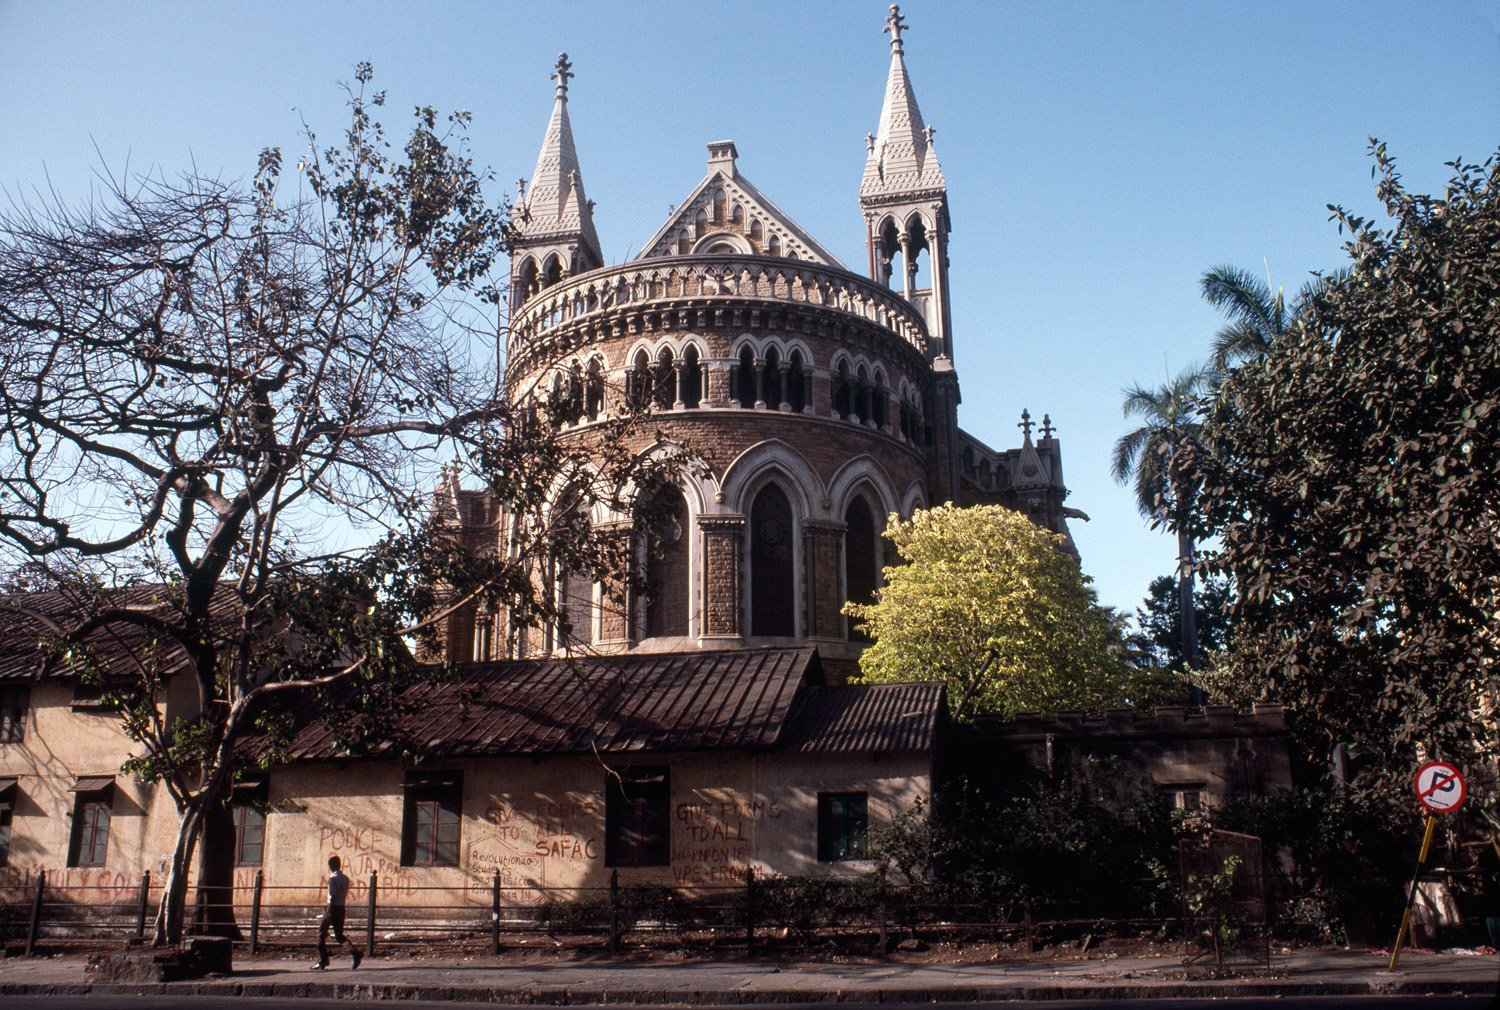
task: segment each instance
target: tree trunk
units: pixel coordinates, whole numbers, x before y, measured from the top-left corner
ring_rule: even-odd
[[[1179,613],[1183,656],[1190,670],[1197,671],[1200,667],[1193,588],[1194,572],[1194,544],[1191,534],[1179,527],[1178,533],[1179,553]],[[1202,692],[1197,684],[1190,682],[1190,699],[1193,705],[1202,705],[1204,700]]]
[[[236,922],[233,904],[235,843],[234,826],[231,806],[224,803],[214,803],[207,808],[202,824],[197,891],[203,903],[201,907],[202,914],[196,924],[198,932],[238,940],[245,939]]]
[[[203,821],[202,813],[203,803],[201,794],[189,799],[182,812],[178,835],[156,918],[153,946],[158,947],[180,944],[183,936],[189,871]]]

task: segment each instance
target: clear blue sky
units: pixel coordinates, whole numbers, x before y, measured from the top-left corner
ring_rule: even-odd
[[[1016,443],[1019,411],[1051,415],[1062,440],[1071,502],[1093,518],[1072,528],[1104,603],[1135,609],[1152,577],[1173,569],[1173,544],[1145,527],[1127,493],[1108,478],[1109,448],[1123,430],[1120,389],[1201,360],[1219,321],[1198,297],[1197,278],[1214,264],[1241,265],[1294,292],[1313,270],[1338,266],[1341,242],[1324,206],[1335,202],[1374,215],[1366,137],[1385,140],[1413,189],[1440,189],[1449,159],[1483,160],[1500,145],[1500,0],[1406,2],[1061,2],[1042,4],[908,0],[907,67],[949,185],[954,326],[964,428],[998,448]],[[328,137],[344,123],[338,87],[359,60],[372,60],[399,136],[406,111],[419,103],[473,111],[475,154],[509,190],[531,172],[550,108],[552,61],[565,49],[576,65],[569,110],[606,260],[632,256],[703,176],[708,140],[734,139],[744,175],[853,269],[866,262],[857,196],[867,133],[876,128],[889,54],[878,0],[808,2],[260,3],[102,3],[0,0],[0,185],[13,200],[50,187],[67,200],[83,199],[101,166],[249,175],[263,145],[298,150],[299,114]]]

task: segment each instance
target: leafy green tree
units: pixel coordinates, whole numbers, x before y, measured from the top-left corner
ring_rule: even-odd
[[[407,641],[432,637],[450,613],[473,603],[503,607],[521,623],[558,622],[557,597],[536,574],[557,563],[604,578],[622,569],[619,540],[577,522],[547,522],[553,489],[570,485],[584,505],[608,497],[636,475],[616,438],[591,448],[552,435],[546,416],[514,415],[497,396],[492,348],[499,297],[487,274],[509,239],[505,208],[488,202],[464,141],[468,117],[418,109],[411,132],[395,151],[373,114],[385,96],[366,94],[371,68],[360,65],[346,134],[326,148],[313,138],[298,167],[306,196],[286,196],[279,150],[266,150],[248,186],[201,174],[123,179],[86,206],[15,206],[0,219],[0,544],[10,567],[46,564],[47,607],[18,596],[0,602],[0,610],[34,642],[45,631],[62,661],[96,684],[140,748],[126,770],[166,788],[181,820],[157,920],[157,943],[179,941],[193,853],[230,790],[237,746],[296,708],[328,713],[345,743],[387,734],[413,664]],[[511,516],[525,517],[512,550],[483,554],[459,549],[428,507],[438,468],[457,459]],[[324,529],[339,516],[360,526],[374,546],[341,551],[327,546]],[[170,714],[167,675],[187,678],[197,696],[185,715]]]
[[[1155,390],[1136,385],[1124,390],[1123,416],[1142,419],[1142,424],[1119,438],[1113,450],[1111,473],[1118,484],[1132,484],[1139,512],[1156,526],[1165,526],[1176,534],[1178,542],[1178,604],[1183,655],[1192,670],[1199,667],[1198,644],[1193,598],[1195,569],[1195,533],[1200,525],[1197,512],[1197,475],[1183,463],[1188,450],[1202,445],[1203,427],[1198,415],[1201,397],[1209,385],[1208,374],[1199,369],[1189,368]]]
[[[1500,683],[1500,375],[1500,162],[1450,165],[1454,173],[1442,198],[1407,192],[1383,145],[1372,144],[1379,196],[1393,222],[1388,228],[1331,207],[1347,240],[1348,271],[1321,290],[1272,355],[1241,369],[1219,394],[1229,405],[1215,414],[1214,453],[1193,459],[1206,516],[1223,538],[1213,565],[1233,575],[1239,592],[1237,640],[1223,682],[1245,700],[1281,700],[1309,753],[1323,761],[1338,744],[1355,744],[1380,759],[1365,775],[1405,777],[1421,755],[1441,754],[1477,769],[1497,753],[1491,713]]]
[[[892,516],[886,532],[905,563],[888,568],[878,602],[868,605],[851,604],[846,608],[875,640],[860,658],[861,678],[867,682],[939,680],[947,685],[950,708],[960,719],[984,712],[1009,717],[1020,711],[1097,707],[1118,700],[1126,673],[1125,666],[1110,654],[1109,620],[1074,560],[1061,551],[1061,538],[1002,506],[957,507],[946,505],[917,513],[908,521]]]
[[[1185,668],[1186,660],[1183,654],[1177,579],[1163,575],[1152,580],[1142,607],[1135,613],[1140,635],[1151,663],[1164,667]],[[1202,579],[1202,588],[1194,594],[1194,623],[1198,634],[1200,653],[1219,654],[1228,646],[1232,629],[1229,611],[1232,601],[1231,587],[1228,578],[1210,575]]]

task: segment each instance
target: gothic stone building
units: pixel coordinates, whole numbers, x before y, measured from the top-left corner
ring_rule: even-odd
[[[605,266],[568,116],[570,64],[559,57],[553,110],[534,172],[517,200],[503,383],[511,398],[549,397],[566,405],[565,421],[582,439],[624,411],[627,396],[653,399],[652,433],[662,440],[633,447],[642,453],[686,450],[696,462],[664,504],[678,515],[665,550],[642,557],[651,591],[626,607],[608,606],[598,587],[567,588],[576,642],[535,635],[519,644],[482,615],[465,615],[449,628],[449,652],[457,660],[576,651],[606,653],[814,645],[834,678],[852,673],[861,646],[842,605],[874,596],[886,560],[881,533],[886,516],[944,502],[1003,504],[1066,536],[1066,507],[1059,443],[1047,419],[1033,442],[1028,414],[1022,446],[997,452],[958,427],[959,394],[948,276],[949,209],[945,179],[907,75],[899,12],[892,8],[889,76],[877,131],[864,139],[869,152],[857,199],[866,223],[867,257],[861,273],[847,267],[741,174],[732,141],[710,142],[706,175],[633,260]],[[499,537],[500,524],[478,495],[446,489],[452,514],[469,520],[471,543]],[[913,287],[924,255],[931,288]]]

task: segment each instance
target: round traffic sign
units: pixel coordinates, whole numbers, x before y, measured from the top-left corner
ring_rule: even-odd
[[[1466,796],[1466,785],[1458,768],[1444,762],[1432,761],[1421,766],[1416,773],[1415,788],[1420,803],[1432,813],[1451,813],[1461,806]]]

